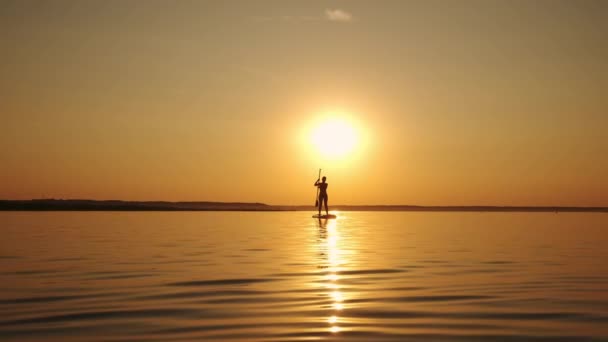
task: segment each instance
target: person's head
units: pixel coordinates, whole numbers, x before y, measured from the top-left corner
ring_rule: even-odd
[[[322,179],[323,182],[327,181],[326,180],[326,176],[323,176]]]

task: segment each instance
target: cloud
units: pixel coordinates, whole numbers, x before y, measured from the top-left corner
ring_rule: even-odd
[[[352,14],[340,9],[326,9],[325,14],[326,18],[330,21],[346,23],[350,22],[354,19],[353,18]]]
[[[355,20],[352,14],[344,10],[340,9],[326,9],[324,15],[312,15],[314,16],[306,15],[292,15],[270,16],[251,16],[250,18],[255,21],[260,22],[274,22],[278,21],[295,23],[306,22],[317,22],[325,20],[334,22],[339,23],[349,23]]]

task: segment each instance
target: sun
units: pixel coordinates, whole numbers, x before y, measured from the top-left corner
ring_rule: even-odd
[[[320,156],[327,159],[341,159],[353,153],[359,142],[359,135],[353,124],[343,118],[335,117],[330,117],[322,120],[311,130],[311,142]]]

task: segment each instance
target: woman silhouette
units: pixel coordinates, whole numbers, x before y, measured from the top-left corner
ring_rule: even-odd
[[[323,202],[324,202],[325,206],[326,215],[330,215],[328,213],[328,198],[327,191],[328,183],[326,183],[326,176],[322,177],[322,183],[321,181],[320,183],[318,178],[314,185],[315,187],[316,185],[319,189],[318,208],[319,217],[321,215],[321,211]]]

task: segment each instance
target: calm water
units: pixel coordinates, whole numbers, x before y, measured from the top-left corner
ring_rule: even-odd
[[[319,221],[306,212],[266,213],[212,212],[43,212],[39,213],[0,212],[0,341],[180,341],[184,340],[261,341],[354,340],[370,341],[445,340],[608,340],[608,214],[341,212],[337,220]]]

